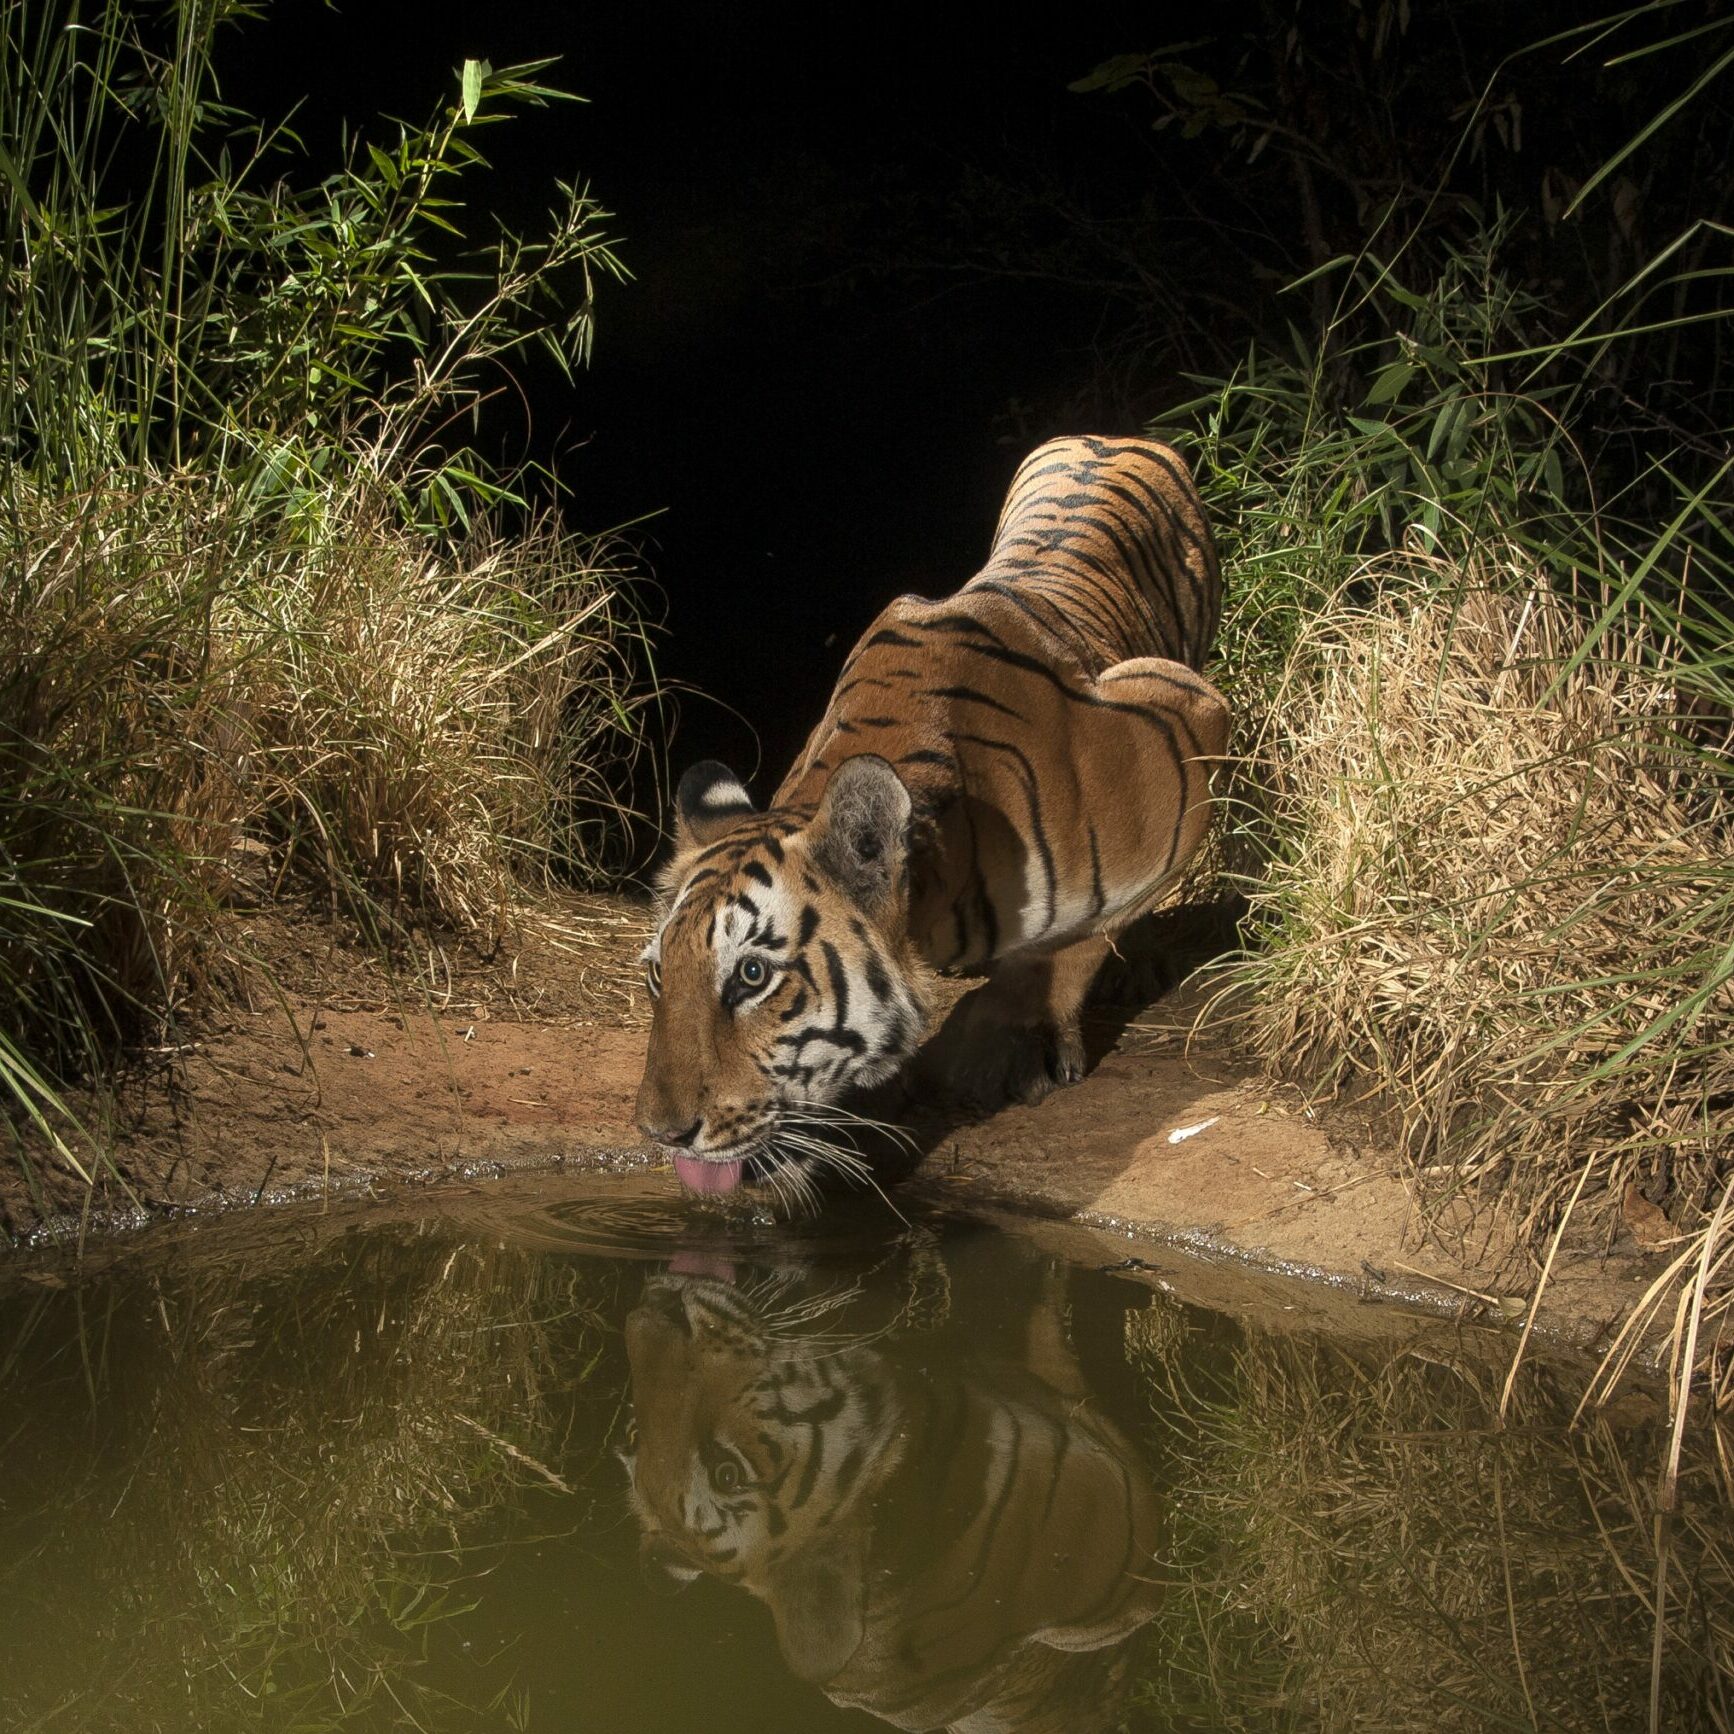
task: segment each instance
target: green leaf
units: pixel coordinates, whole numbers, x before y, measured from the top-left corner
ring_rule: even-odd
[[[1436,417],[1426,446],[1426,458],[1429,463],[1433,462],[1443,449],[1448,457],[1455,454],[1451,451],[1450,440],[1458,417],[1464,406],[1464,400],[1455,396],[1446,398]]]
[[[1149,66],[1151,57],[1143,54],[1127,53],[1114,56],[1100,64],[1084,77],[1068,84],[1068,90],[1075,93],[1084,93],[1104,89],[1112,91],[1121,89],[1136,80]]]
[[[1591,192],[1611,175],[1625,160],[1734,63],[1734,48],[1722,55],[1683,92],[1659,111],[1622,147],[1602,163],[1583,184],[1562,213],[1561,220],[1571,218]]]
[[[1367,393],[1364,402],[1369,405],[1390,403],[1398,397],[1417,370],[1415,366],[1407,362],[1395,362],[1384,368],[1374,381]]]
[[[461,96],[463,116],[466,122],[474,119],[481,97],[484,77],[489,68],[485,62],[467,58],[463,64],[461,79]]]
[[[1543,457],[1543,472],[1547,487],[1554,500],[1563,500],[1565,493],[1563,469],[1557,444],[1552,442],[1546,447]]]
[[[1673,547],[1682,530],[1702,508],[1706,499],[1711,498],[1734,466],[1732,459],[1724,463],[1663,530],[1656,534],[1642,557],[1619,589],[1611,598],[1572,654],[1557,670],[1542,698],[1545,705],[1592,652],[1665,553]]]
[[[1169,61],[1161,63],[1157,69],[1168,78],[1178,98],[1183,101],[1194,102],[1217,93],[1219,86],[1210,75],[1185,63]]]
[[[28,190],[27,186],[12,157],[4,150],[0,148],[0,175],[11,187],[23,208],[32,219],[41,225],[42,217]]]
[[[1413,311],[1425,312],[1429,310],[1425,298],[1401,285],[1386,275],[1379,286],[1383,292],[1400,305],[1408,307]]]

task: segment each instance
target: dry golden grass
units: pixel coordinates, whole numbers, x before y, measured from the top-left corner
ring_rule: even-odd
[[[608,763],[637,749],[632,643],[637,630],[624,566],[546,518],[513,540],[478,540],[450,564],[380,519],[328,540],[316,561],[273,577],[256,604],[262,623],[238,608],[232,624],[237,710],[247,717],[249,794],[280,842],[337,884],[350,877],[425,917],[472,929],[503,925],[521,885],[592,866],[573,815],[585,802],[606,812],[616,797],[606,778]]]
[[[1585,611],[1539,582],[1481,572],[1462,584],[1419,559],[1369,566],[1304,624],[1266,699],[1246,720],[1241,789],[1266,855],[1247,879],[1253,949],[1228,963],[1219,1003],[1274,1074],[1382,1109],[1425,1208],[1456,1197],[1508,1212],[1543,1282],[1559,1245],[1608,1246],[1627,1227],[1669,1260],[1629,1321],[1589,1395],[1604,1400],[1657,1329],[1671,1333],[1674,1448],[1662,1481],[1671,1488],[1699,1376],[1708,1376],[1713,1420],[1734,1401],[1734,1034],[1734,762],[1718,660],[1632,606],[1599,632],[1587,631]]]
[[[496,938],[526,888],[594,868],[616,803],[617,771],[641,741],[644,657],[631,577],[619,559],[546,516],[510,540],[479,533],[449,556],[352,489],[325,503],[321,522],[253,508],[241,492],[199,475],[118,482],[74,500],[15,490],[8,540],[21,551],[21,578],[0,605],[0,854],[20,890],[0,911],[0,995],[10,1024],[63,1069],[92,1058],[106,1034],[171,1005],[188,972],[221,934],[236,843],[264,850],[273,885],[313,882],[376,934],[409,919]]]
[[[1274,1070],[1327,1089],[1373,1096],[1392,1111],[1401,1149],[1431,1193],[1489,1182],[1514,1204],[1532,1234],[1551,1228],[1586,1164],[1596,1168],[1582,1204],[1609,1235],[1628,1182],[1661,1201],[1683,1233],[1714,1209],[1734,1127],[1734,984],[1714,972],[1734,939],[1734,897],[1727,866],[1734,835],[1734,765],[1679,732],[1680,693],[1664,647],[1633,630],[1605,636],[1574,666],[1582,617],[1543,588],[1442,590],[1436,575],[1384,574],[1369,604],[1342,597],[1306,627],[1260,721],[1248,756],[1279,848],[1250,895],[1263,950],[1235,972],[1258,990],[1242,1007],[1247,1038]]]
[[[0,156],[8,186],[0,229],[0,854],[0,1137],[31,1127],[87,1178],[62,1085],[104,1072],[127,1037],[162,1024],[219,927],[235,839],[271,849],[277,882],[312,871],[370,940],[396,939],[415,921],[497,936],[521,886],[621,847],[610,819],[641,729],[632,694],[642,644],[620,560],[533,511],[547,477],[498,467],[464,437],[511,441],[510,425],[488,407],[532,350],[570,375],[589,359],[596,284],[623,276],[604,210],[579,181],[552,182],[547,221],[508,233],[469,185],[489,168],[473,133],[564,98],[537,63],[467,61],[424,125],[359,121],[321,163],[272,115],[254,122],[218,97],[218,43],[240,19],[232,8],[192,9],[160,40],[121,7],[69,26],[54,10],[0,10]],[[172,86],[173,103],[134,100]]]

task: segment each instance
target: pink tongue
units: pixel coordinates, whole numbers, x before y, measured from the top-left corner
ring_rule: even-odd
[[[678,1155],[674,1157],[674,1169],[682,1183],[689,1189],[698,1193],[724,1193],[736,1189],[740,1184],[743,1163],[739,1160],[711,1161],[695,1157]]]

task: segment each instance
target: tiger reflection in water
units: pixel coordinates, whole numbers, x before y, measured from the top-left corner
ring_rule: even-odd
[[[713,1277],[655,1277],[626,1326],[638,1442],[625,1457],[647,1565],[682,1581],[704,1574],[739,1585],[769,1606],[785,1662],[840,1705],[863,1708],[898,1728],[1083,1732],[1113,1726],[1129,1668],[1125,1640],[1155,1614],[1159,1505],[1131,1444],[1087,1405],[1057,1307],[1037,1308],[1020,1366],[972,1360],[966,1370],[935,1370],[904,1352],[921,1344],[817,1336],[797,1308],[782,1308]]]

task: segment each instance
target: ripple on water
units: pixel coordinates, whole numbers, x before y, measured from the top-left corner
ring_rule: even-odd
[[[775,1215],[768,1201],[746,1192],[715,1199],[688,1196],[664,1176],[632,1176],[601,1186],[589,1175],[583,1192],[564,1197],[500,1200],[479,1212],[477,1223],[518,1247],[557,1253],[664,1262],[693,1274],[724,1274],[708,1267],[736,1262],[775,1263],[844,1260],[882,1248],[915,1225],[938,1227],[940,1213],[932,1206],[900,1199],[897,1213],[875,1195],[847,1195],[830,1201],[820,1217],[793,1220]]]

